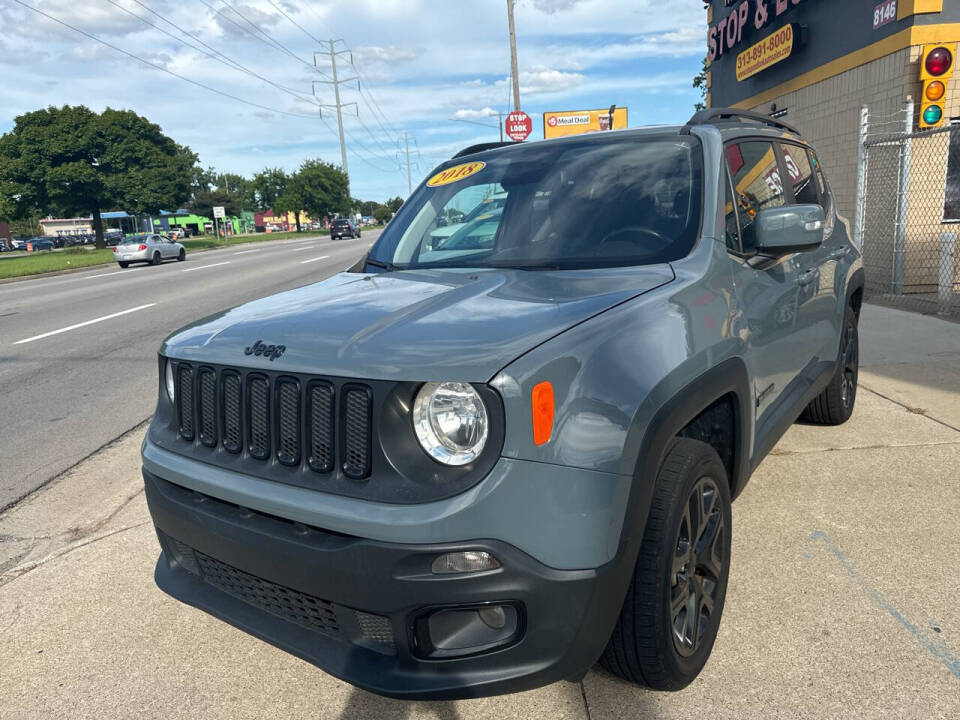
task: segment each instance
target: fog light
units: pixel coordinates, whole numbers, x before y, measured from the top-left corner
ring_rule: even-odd
[[[512,644],[520,637],[522,630],[522,614],[517,606],[510,604],[489,604],[470,607],[442,609],[420,618],[415,624],[415,634],[418,653],[427,658],[443,658],[460,657],[488,651]]]
[[[440,574],[472,573],[497,569],[502,566],[496,558],[486,551],[466,551],[442,555],[436,558],[432,565],[432,573]]]

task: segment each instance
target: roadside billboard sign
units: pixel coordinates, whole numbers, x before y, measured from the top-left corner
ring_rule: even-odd
[[[545,112],[543,116],[545,139],[602,131],[611,129],[610,124],[609,109],[594,110]],[[624,107],[617,107],[614,112],[613,123],[613,129],[618,130],[628,128],[628,110]]]
[[[225,219],[225,207],[221,206],[214,206],[213,209],[214,219]]]

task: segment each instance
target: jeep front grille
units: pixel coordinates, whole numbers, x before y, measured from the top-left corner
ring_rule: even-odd
[[[339,389],[330,381],[227,369],[219,369],[180,362],[177,366],[177,427],[179,440],[241,457],[241,461],[265,464],[271,460],[287,468],[307,470],[321,476],[338,471],[355,482],[367,479],[372,474],[373,414],[373,392],[367,385],[350,382]]]

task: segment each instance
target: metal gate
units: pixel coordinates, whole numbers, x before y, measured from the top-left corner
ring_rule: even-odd
[[[857,238],[862,244],[866,277],[865,296],[871,301],[904,309],[960,319],[960,265],[958,235],[960,231],[960,124],[930,131],[871,134],[865,122],[861,136],[860,181],[857,202]]]

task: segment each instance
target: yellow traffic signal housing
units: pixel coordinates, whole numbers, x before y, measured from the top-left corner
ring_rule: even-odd
[[[956,46],[938,44],[924,46],[921,58],[921,75],[922,85],[920,118],[919,125],[920,129],[939,127],[944,124],[946,113],[947,92],[950,79],[954,71]]]

